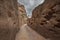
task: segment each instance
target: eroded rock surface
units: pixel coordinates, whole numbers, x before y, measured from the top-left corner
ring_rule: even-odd
[[[27,16],[26,11],[24,5],[18,3],[18,8],[19,20],[19,26],[23,26],[22,25],[27,23]]]
[[[17,11],[18,9],[17,4],[17,0],[0,0],[0,40],[15,40],[15,36],[19,28],[18,21],[18,15]]]
[[[35,30],[40,34],[46,38],[48,38],[52,40],[60,40],[60,0],[45,0],[45,2],[41,5],[40,5],[33,10],[32,14],[32,18],[28,19],[28,24],[31,28]]]

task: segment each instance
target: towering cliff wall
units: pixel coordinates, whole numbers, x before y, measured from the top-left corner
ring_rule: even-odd
[[[19,27],[18,22],[18,12],[17,14],[18,9],[17,4],[17,0],[0,0],[0,40],[15,40],[15,36],[17,32]]]
[[[28,26],[29,26],[40,34],[46,38],[48,38],[52,40],[60,40],[60,0],[45,0],[45,2],[41,5],[40,5],[33,10],[32,14],[32,18],[28,19]]]
[[[19,3],[18,4],[18,12],[19,16],[18,14],[19,18],[19,26],[23,26],[22,25],[27,23],[27,16],[26,11],[24,5],[23,5]]]

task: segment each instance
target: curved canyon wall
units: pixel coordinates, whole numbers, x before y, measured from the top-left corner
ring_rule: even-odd
[[[27,22],[28,26],[29,26],[41,35],[45,37],[46,38],[48,38],[52,40],[60,40],[60,0],[45,0],[45,2],[41,5],[40,5],[33,10],[32,14],[32,18],[28,19],[28,24]]]
[[[18,4],[18,12],[19,16],[18,14],[19,20],[19,26],[21,26],[27,23],[27,16],[26,11],[24,5],[23,5],[19,3]]]
[[[18,13],[17,0],[0,0],[0,40],[15,40],[16,33],[17,33],[19,29],[18,20]]]

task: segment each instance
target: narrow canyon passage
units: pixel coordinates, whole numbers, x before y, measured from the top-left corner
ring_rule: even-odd
[[[18,32],[16,36],[16,40],[47,40],[45,38],[40,35],[32,29],[31,28],[26,25],[28,24],[24,24],[21,28],[20,26],[20,31]]]

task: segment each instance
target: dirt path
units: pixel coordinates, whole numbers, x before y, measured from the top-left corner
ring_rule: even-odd
[[[16,38],[16,40],[47,40],[45,38],[40,35],[32,29],[31,28],[26,25],[28,24],[24,24],[20,29],[21,30],[17,33]]]

